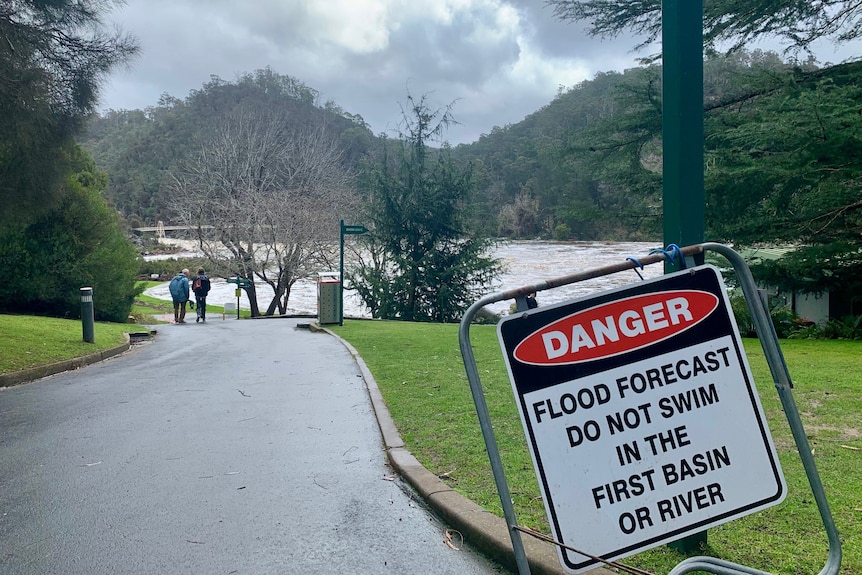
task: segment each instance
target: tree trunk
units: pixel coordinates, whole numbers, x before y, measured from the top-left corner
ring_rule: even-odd
[[[251,317],[260,317],[260,312],[257,300],[255,284],[254,285],[253,279],[249,287],[244,288],[248,297],[250,305],[250,309]]]

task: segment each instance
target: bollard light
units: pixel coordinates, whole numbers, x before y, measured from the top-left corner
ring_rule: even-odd
[[[81,312],[83,336],[83,341],[89,343],[95,343],[94,328],[94,316],[93,287],[80,287],[81,297]]]

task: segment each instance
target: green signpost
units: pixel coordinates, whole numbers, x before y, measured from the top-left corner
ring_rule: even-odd
[[[237,300],[236,310],[237,314],[237,319],[240,319],[240,289],[250,287],[252,282],[250,279],[242,278],[236,277],[238,278],[228,278],[226,283],[233,283],[237,284],[236,292],[235,293]]]
[[[663,0],[662,5],[663,134],[663,246],[673,244],[684,246],[699,244],[704,241],[705,200],[704,185],[703,62],[703,0]],[[669,546],[683,552],[694,551],[707,542],[707,532],[703,531],[674,542]],[[703,256],[701,252],[691,264],[703,264]],[[669,262],[664,264],[666,272],[675,271]]]
[[[340,283],[339,290],[339,325],[343,325],[343,301],[344,279],[344,235],[360,235],[368,232],[368,229],[363,225],[345,225],[343,218],[340,222],[340,262],[339,279]]]
[[[683,246],[704,242],[705,197],[704,193],[703,60],[703,0],[666,0],[661,3],[662,8],[663,122],[663,238],[665,246],[672,244]]]

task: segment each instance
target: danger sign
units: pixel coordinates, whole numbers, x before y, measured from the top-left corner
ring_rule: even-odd
[[[787,490],[718,270],[710,266],[701,266],[596,296],[513,315],[500,322],[498,332],[553,533],[558,542],[610,560],[657,546],[779,503]],[[597,561],[560,547],[560,562],[569,572],[578,573],[596,567]]]

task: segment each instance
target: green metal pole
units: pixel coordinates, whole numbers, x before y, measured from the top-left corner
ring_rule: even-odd
[[[704,164],[703,85],[703,0],[662,0],[663,120],[663,245],[676,244],[680,247],[704,242],[704,220],[705,202],[703,168]]]
[[[663,123],[663,245],[676,244],[681,247],[704,242],[705,225],[703,91],[703,0],[662,0]],[[673,542],[668,546],[684,553],[698,550],[707,543],[707,532],[703,531]],[[676,271],[669,262],[665,264],[665,272]],[[693,264],[703,263],[702,253]]]
[[[344,221],[343,218],[340,222],[340,264],[339,287],[339,326],[343,326],[343,301],[344,279],[344,235],[345,228]]]
[[[83,341],[89,343],[95,343],[94,326],[94,314],[93,291],[93,287],[80,287],[81,299],[81,311],[82,323]]]

